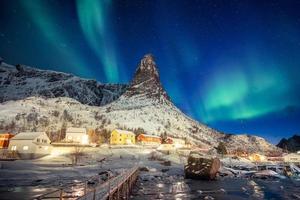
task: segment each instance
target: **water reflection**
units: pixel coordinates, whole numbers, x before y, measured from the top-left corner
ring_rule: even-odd
[[[250,187],[251,185],[253,189],[253,197],[258,198],[264,198],[264,193],[262,189],[254,180],[250,180],[249,183]]]
[[[170,190],[170,193],[176,193],[174,194],[181,193],[188,193],[190,190],[189,186],[183,181],[179,181],[171,185],[169,192]]]
[[[300,198],[300,181],[297,185],[291,180],[275,181],[256,179],[226,178],[219,179],[215,181],[207,181],[183,179],[180,177],[174,178],[165,177],[163,178],[155,178],[151,181],[147,180],[148,181],[139,180],[137,184],[137,188],[132,199],[136,200],[169,199],[176,199],[180,200],[191,199],[264,199],[292,199],[299,195]]]

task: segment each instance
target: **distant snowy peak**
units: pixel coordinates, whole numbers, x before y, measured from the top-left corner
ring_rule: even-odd
[[[0,102],[3,102],[11,100],[18,100],[33,96],[48,97],[46,98],[65,97],[69,97],[75,99],[81,103],[96,106],[101,106],[109,103],[117,99],[121,95],[123,94],[127,87],[127,85],[121,84],[101,84],[94,80],[83,79],[70,74],[46,70],[42,70],[22,65],[13,66],[2,62],[0,65]]]
[[[136,71],[133,79],[131,83],[129,88],[127,90],[124,95],[128,97],[131,97],[135,95],[145,95],[146,97],[162,101],[171,99],[169,97],[163,88],[161,84],[159,79],[159,75],[153,55],[147,53],[141,61]]]
[[[287,139],[285,138],[281,139],[279,143],[278,142],[277,147],[281,148],[285,150],[292,151],[290,152],[295,152],[300,151],[300,135],[295,135]]]
[[[236,135],[230,134],[226,134],[223,139],[223,140],[226,144],[228,149],[239,149],[246,150],[250,152],[258,152],[273,151],[280,150],[277,148],[272,144],[266,141],[264,138],[257,136],[245,134]]]

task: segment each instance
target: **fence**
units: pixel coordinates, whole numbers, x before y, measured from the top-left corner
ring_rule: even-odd
[[[113,178],[101,185],[97,187],[95,187],[93,191],[86,194],[78,199],[83,200],[103,200],[124,199],[129,199],[129,194],[137,179],[138,175],[139,172],[138,167],[134,167],[129,170],[122,173],[120,175]]]
[[[51,199],[58,199],[60,200],[65,199],[72,200],[70,199],[91,200],[102,200],[106,199],[110,200],[123,198],[124,199],[128,199],[131,190],[138,176],[138,171],[139,173],[138,167],[134,167],[126,171],[125,171],[118,175],[113,177],[108,177],[108,180],[100,184],[101,180],[100,181],[101,176],[95,176],[78,183],[66,186],[62,188],[43,194],[35,198],[36,200]],[[95,179],[99,179],[99,184],[94,186],[88,186],[90,181]]]

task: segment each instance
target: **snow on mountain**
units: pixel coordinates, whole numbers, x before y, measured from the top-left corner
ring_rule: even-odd
[[[292,151],[290,152],[295,152],[300,151],[300,135],[293,135],[293,136],[287,139],[285,138],[281,139],[279,143],[278,142],[277,147],[281,148],[285,150]]]
[[[279,150],[272,144],[271,144],[264,139],[264,138],[256,136],[244,134],[236,135],[228,134],[224,137],[224,141],[228,147],[235,147],[235,149],[239,148],[243,150],[247,150],[250,152],[263,152],[268,149],[269,150]]]
[[[84,104],[101,106],[111,102],[119,97],[126,89],[127,85],[117,84],[101,84],[93,80],[83,79],[70,74],[45,70],[41,70],[21,65],[13,66],[3,63],[0,66],[0,102],[11,100],[18,100],[33,96],[50,97],[50,98],[59,97],[69,97],[75,99]]]
[[[146,133],[150,134],[159,135],[165,132],[170,136],[174,137],[185,138],[194,143],[206,147],[210,147],[217,146],[220,141],[226,142],[228,148],[232,149],[241,147],[263,151],[272,150],[276,149],[276,147],[267,142],[262,138],[254,136],[242,135],[229,135],[221,133],[194,120],[182,113],[172,102],[160,83],[158,71],[154,59],[152,55],[145,55],[141,61],[135,73],[133,80],[122,95],[114,101],[108,104],[101,106],[94,106],[86,105],[86,101],[79,100],[69,95],[62,94],[67,97],[53,98],[44,98],[39,96],[48,96],[46,95],[40,95],[21,100],[4,102],[0,104],[0,129],[19,131],[24,129],[47,130],[45,131],[59,130],[63,125],[71,126],[102,129],[111,130],[115,128],[128,129],[135,129],[142,128]],[[47,71],[47,74],[58,74],[59,77],[72,76],[68,78],[64,78],[64,83],[74,79],[82,86],[87,80],[83,80],[73,76],[60,73]],[[38,79],[41,85],[46,84],[49,78],[43,77],[43,73],[33,78],[34,82]],[[8,66],[4,66],[6,71],[1,73],[17,74],[16,69],[9,69],[13,72],[8,72]],[[23,86],[14,83],[12,87],[21,91]],[[28,86],[30,83],[25,84],[25,90],[28,88],[37,88],[33,86]],[[13,81],[15,79],[19,82],[23,82],[15,77],[8,79]],[[25,71],[31,70],[37,71],[27,67]],[[32,81],[26,76],[25,81]],[[1,80],[1,88],[5,81]],[[87,104],[94,99],[91,97]],[[42,75],[42,79],[38,78]],[[24,95],[25,97],[31,95]],[[59,81],[62,81],[60,77]],[[4,99],[10,99],[5,97]]]
[[[175,137],[188,138],[188,139],[206,146],[214,145],[216,142],[223,135],[208,127],[193,120],[180,111],[172,102],[160,83],[159,74],[154,59],[152,55],[145,55],[141,61],[132,81],[129,87],[123,95],[119,99],[103,107],[106,109],[105,116],[110,119],[111,119],[112,123],[117,123],[133,129],[141,127],[150,134],[159,135],[164,132]]]

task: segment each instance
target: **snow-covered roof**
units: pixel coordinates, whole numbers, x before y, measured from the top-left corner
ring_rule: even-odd
[[[139,134],[147,137],[161,138],[161,137],[153,135],[147,134]]]
[[[20,133],[19,133],[12,138],[10,139],[13,140],[33,140],[41,135],[45,134],[45,132],[22,132]]]
[[[117,129],[114,130],[117,131],[119,133],[124,134],[135,135],[133,132],[125,130]]]
[[[296,153],[290,153],[283,156],[284,157],[300,157],[300,154]]]
[[[69,133],[86,133],[86,129],[84,128],[79,128],[69,127],[71,128],[67,128],[66,132]]]

